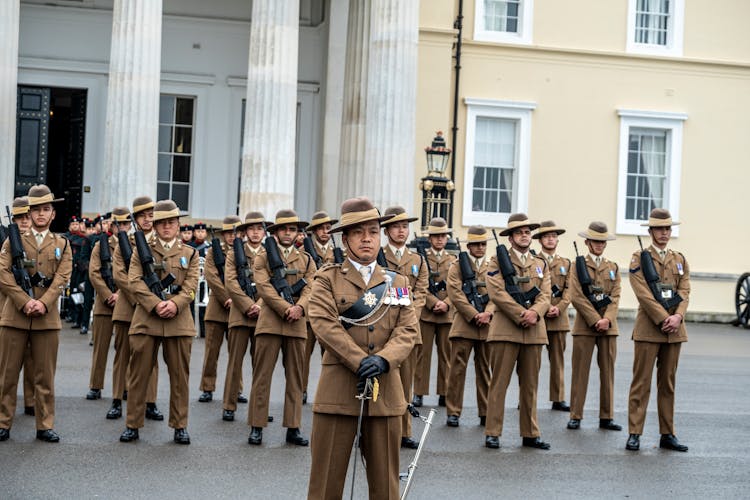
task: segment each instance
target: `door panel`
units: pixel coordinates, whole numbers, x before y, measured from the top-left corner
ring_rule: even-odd
[[[24,196],[32,185],[47,182],[47,157],[50,99],[50,88],[35,88],[18,86],[16,150],[16,168],[14,196]]]

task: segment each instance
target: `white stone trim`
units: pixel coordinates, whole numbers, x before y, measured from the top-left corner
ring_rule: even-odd
[[[678,57],[683,57],[684,33],[684,24],[685,0],[670,0],[671,10],[671,23],[669,27],[667,45],[663,46],[652,44],[635,43],[636,13],[637,0],[628,0],[626,52],[636,54],[659,56]],[[706,4],[706,8],[710,8],[709,4]]]
[[[515,44],[528,45],[532,45],[533,24],[534,0],[521,0],[519,7],[519,33],[513,33],[484,30],[484,2],[481,0],[475,0],[475,7],[474,32],[474,40],[480,41]]]

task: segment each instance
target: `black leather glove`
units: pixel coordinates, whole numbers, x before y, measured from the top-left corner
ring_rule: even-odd
[[[357,372],[357,377],[360,379],[365,379],[378,376],[380,374],[388,372],[389,368],[389,364],[383,357],[376,355],[370,355],[363,359]]]
[[[357,393],[358,395],[363,394],[366,388],[366,383],[367,379],[363,378],[358,380],[356,388],[357,388]]]

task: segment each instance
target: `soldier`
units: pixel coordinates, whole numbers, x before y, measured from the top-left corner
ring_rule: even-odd
[[[452,264],[448,274],[447,287],[448,295],[456,310],[449,336],[451,348],[449,383],[446,401],[447,407],[447,426],[458,427],[462,410],[467,364],[473,349],[474,357],[476,392],[480,425],[486,425],[487,402],[490,378],[489,364],[486,341],[495,306],[489,301],[481,312],[470,301],[463,288],[466,277],[462,276],[460,262],[456,261]],[[467,246],[470,256],[469,262],[475,277],[478,296],[486,296],[486,275],[489,263],[485,256],[489,234],[484,227],[479,225],[469,227],[467,238]]]
[[[623,428],[613,420],[614,412],[613,396],[614,392],[614,380],[618,330],[617,319],[621,289],[618,265],[602,256],[608,242],[616,239],[608,231],[606,224],[602,222],[591,222],[586,231],[577,233],[584,241],[590,252],[585,258],[586,272],[591,279],[591,286],[584,290],[578,275],[578,259],[573,268],[570,279],[571,299],[577,313],[573,331],[573,345],[570,419],[567,425],[567,429],[578,429],[583,415],[593,348],[597,347],[597,361],[600,372],[600,393],[599,428],[618,431]]]
[[[180,231],[181,239],[183,244],[192,246],[193,238],[193,226],[188,224],[180,225]]]
[[[406,242],[409,236],[409,224],[417,220],[417,217],[409,217],[402,206],[393,206],[386,209],[383,215],[392,217],[382,223],[387,240],[387,244],[383,248],[388,268],[396,271],[406,277],[409,282],[409,289],[412,296],[411,301],[415,311],[421,311],[425,304],[428,286],[429,275],[426,264],[420,254],[409,250],[406,246]],[[402,363],[399,371],[406,401],[411,401],[413,396],[414,375],[418,354],[422,344],[422,336],[418,334],[412,351]],[[412,416],[408,411],[402,416],[401,429],[402,433],[401,442],[401,447],[413,449],[418,448],[418,442],[412,439]]]
[[[70,280],[70,287],[71,299],[70,303],[71,315],[74,324],[72,328],[79,329],[82,327],[83,314],[83,293],[87,274],[90,251],[88,247],[88,240],[86,236],[86,230],[85,219],[81,218],[78,224],[77,232],[72,232],[69,240],[72,253],[72,274]],[[74,230],[76,226],[72,218],[71,223],[69,227]]]
[[[376,259],[380,244],[380,223],[386,220],[366,197],[346,200],[342,205],[341,224],[332,230],[343,232],[342,240],[350,255],[344,263],[324,267],[316,274],[310,306],[310,316],[314,331],[325,349],[321,374],[313,406],[312,457],[308,494],[308,498],[341,498],[353,442],[358,432],[361,437],[361,450],[367,465],[366,471],[370,498],[399,498],[399,445],[401,417],[407,408],[399,372],[400,365],[412,353],[417,334],[417,318],[409,297],[408,278],[378,266]],[[362,404],[356,395],[368,396],[365,383],[370,378],[378,379],[379,395]],[[358,425],[358,415],[361,420],[361,429]],[[361,413],[361,404],[367,406]]]
[[[282,351],[286,382],[283,426],[287,428],[286,442],[301,446],[307,446],[309,441],[300,434],[302,402],[302,376],[307,332],[304,317],[307,310],[312,280],[317,268],[308,254],[295,248],[294,243],[298,232],[304,230],[308,223],[302,222],[293,210],[280,210],[276,215],[275,223],[266,229],[271,233],[266,242],[266,249],[278,243],[276,256],[280,258],[280,268],[271,268],[277,264],[270,262],[268,253],[262,253],[256,256],[253,267],[258,293],[265,305],[260,311],[255,332],[255,343],[253,357],[253,379],[251,392],[249,414],[250,434],[247,443],[257,445],[261,444],[263,427],[267,426],[269,400],[272,375],[280,350]],[[280,278],[280,285],[286,286],[285,296],[291,287],[303,280],[307,283],[299,291],[298,296],[284,298],[271,282],[273,277]]]
[[[491,322],[487,340],[492,377],[489,390],[485,446],[489,448],[500,448],[499,437],[502,433],[506,391],[515,366],[518,375],[520,387],[519,420],[523,446],[547,450],[550,444],[541,440],[536,415],[536,403],[542,346],[548,343],[543,318],[549,308],[551,291],[549,272],[545,259],[530,253],[531,231],[538,228],[539,224],[530,222],[524,213],[515,213],[508,218],[508,227],[499,234],[508,237],[511,248],[509,253],[510,269],[502,268],[497,255],[491,260],[487,274],[487,289],[496,309]],[[506,287],[515,285],[518,289],[511,295]]]
[[[206,336],[202,375],[200,385],[201,394],[198,402],[207,402],[212,400],[216,384],[217,369],[218,359],[225,334],[228,329],[228,318],[232,300],[225,288],[224,281],[225,272],[224,263],[217,264],[213,246],[207,250],[204,270],[210,291],[210,298],[206,312]],[[224,260],[227,254],[232,251],[232,243],[235,237],[235,227],[241,222],[238,216],[226,216],[222,222],[220,246],[221,253],[220,257]]]
[[[60,437],[54,430],[55,403],[54,392],[54,381],[61,323],[58,308],[58,299],[71,274],[71,254],[68,240],[48,230],[55,216],[54,204],[64,200],[55,198],[46,185],[35,185],[28,190],[28,201],[32,222],[31,230],[21,236],[25,258],[33,261],[33,267],[28,269],[28,275],[36,277],[34,286],[29,290],[25,290],[17,283],[13,273],[14,262],[11,254],[10,241],[5,242],[0,253],[0,282],[7,297],[0,320],[0,350],[3,354],[0,370],[0,441],[7,441],[15,410],[18,379],[27,345],[31,342],[35,390],[36,438],[46,442],[59,442]]]
[[[647,225],[652,244],[646,250],[651,257],[658,277],[650,287],[646,273],[648,264],[639,251],[635,252],[631,260],[629,277],[631,286],[639,302],[639,307],[633,333],[634,344],[633,379],[630,388],[628,414],[630,434],[626,446],[627,450],[638,450],[648,405],[654,363],[657,367],[657,397],[660,433],[660,448],[686,452],[689,447],[680,443],[675,435],[674,422],[674,396],[676,372],[682,343],[687,341],[687,334],[684,322],[689,300],[690,288],[690,269],[683,254],[668,248],[673,226],[681,223],[672,220],[669,210],[657,208],[651,211]]]
[[[437,380],[437,392],[439,396],[438,406],[445,406],[445,398],[450,358],[450,344],[448,338],[454,312],[451,308],[451,302],[446,290],[446,282],[448,271],[456,257],[447,253],[445,249],[450,231],[444,218],[434,217],[429,223],[427,233],[431,248],[425,252],[431,274],[429,281],[430,289],[434,283],[437,288],[430,291],[426,296],[425,305],[421,311],[420,328],[423,343],[418,355],[414,386],[414,406],[423,406],[423,395],[429,394],[429,388],[433,341],[437,346],[438,361]]]
[[[128,276],[130,290],[136,298],[136,307],[129,333],[131,355],[129,363],[130,377],[129,399],[126,429],[120,437],[120,442],[130,442],[139,439],[139,428],[143,427],[147,385],[157,359],[158,347],[162,345],[164,360],[168,368],[170,379],[170,403],[169,424],[174,430],[174,441],[179,444],[190,445],[190,438],[187,431],[188,415],[189,369],[192,340],[196,335],[194,323],[186,309],[195,297],[199,271],[198,253],[194,249],[181,243],[178,237],[180,211],[173,200],[161,200],[154,207],[153,223],[156,235],[148,245],[154,261],[153,266],[162,268],[160,280],[171,274],[176,279],[158,294],[146,285],[141,260],[147,255],[140,255],[138,246],[133,253]]]
[[[571,264],[570,260],[557,254],[558,240],[559,236],[565,233],[565,229],[557,227],[554,221],[542,221],[537,231],[531,238],[539,240],[541,247],[541,255],[547,262],[550,273],[551,285],[551,305],[544,318],[548,341],[547,348],[550,367],[549,398],[552,403],[552,410],[570,412],[570,407],[565,400],[564,365],[564,354],[566,347],[566,335],[570,329],[568,314],[568,308],[570,301],[569,279]]]
[[[89,333],[89,326],[91,322],[91,314],[94,303],[94,290],[89,277],[89,269],[93,247],[98,237],[96,230],[97,220],[86,219],[85,225],[86,227],[86,236],[82,251],[79,258],[83,265],[84,273],[82,284],[78,287],[82,289],[84,299],[81,308],[81,327],[80,332],[83,336]]]
[[[67,323],[75,323],[77,320],[77,306],[73,304],[70,295],[73,290],[72,284],[76,274],[76,268],[75,264],[77,259],[76,252],[79,250],[78,247],[72,245],[72,242],[77,239],[80,231],[81,219],[78,215],[74,215],[69,218],[68,231],[61,235],[71,243],[71,247],[73,262],[73,269],[71,279],[64,293],[61,308],[61,314]]]
[[[198,290],[196,294],[196,299],[198,302],[199,326],[199,331],[201,339],[205,337],[205,326],[206,300],[208,292],[205,277],[205,266],[206,254],[210,244],[206,242],[207,232],[207,227],[205,223],[199,221],[192,226],[193,241],[187,244],[196,249],[200,258],[200,272]],[[195,300],[191,306],[191,310],[193,314],[193,318],[195,318]]]

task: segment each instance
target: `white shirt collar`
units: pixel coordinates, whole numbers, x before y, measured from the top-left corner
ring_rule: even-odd
[[[401,250],[401,256],[405,255],[406,251],[406,245],[405,245],[401,247],[396,247],[389,242],[387,245],[390,249],[393,254],[395,255],[397,250]]]
[[[349,262],[353,265],[358,272],[359,272],[361,268],[365,267],[365,265],[359,263],[349,258]],[[370,267],[370,272],[373,273],[375,268],[376,261],[374,261],[367,265]]]
[[[518,251],[514,248],[511,247],[513,251],[517,256],[519,259],[523,261],[524,257],[528,262],[528,260],[531,255],[528,251],[524,253]]]
[[[34,237],[36,238],[37,235],[40,234],[42,235],[42,239],[46,238],[47,234],[49,233],[49,229],[47,229],[41,232],[37,231],[32,227],[31,230]]]
[[[157,237],[162,246],[162,247],[166,248],[166,247],[168,244],[170,249],[176,244],[177,238],[175,238],[169,241],[162,240],[162,239]]]

